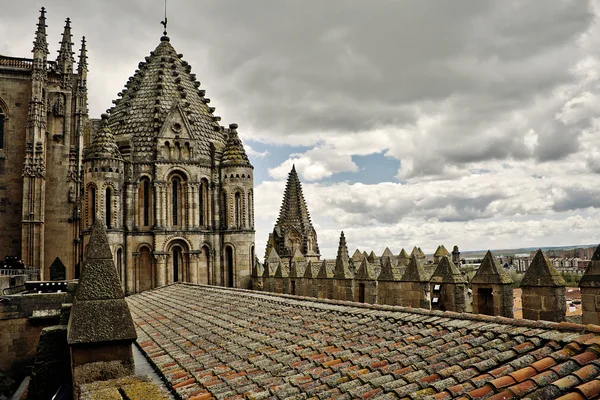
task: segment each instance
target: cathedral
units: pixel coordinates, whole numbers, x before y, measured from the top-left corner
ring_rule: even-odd
[[[66,20],[57,59],[49,61],[45,14],[42,8],[36,30],[32,58],[19,58],[0,55],[0,259],[16,255],[27,267],[39,269],[41,280],[78,278],[92,226],[99,218],[104,223],[118,274],[126,293],[135,293],[179,281],[236,287],[248,287],[255,256],[254,240],[253,169],[237,131],[237,124],[222,127],[190,66],[174,48],[165,32],[156,48],[141,62],[113,103],[113,107],[99,121],[89,119],[87,105],[87,62],[85,37],[81,41],[76,68],[73,50],[70,20]]]

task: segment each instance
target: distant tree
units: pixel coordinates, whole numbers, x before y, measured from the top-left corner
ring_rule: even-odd
[[[523,274],[522,274],[518,272],[514,269],[510,269],[508,272],[510,277],[511,278],[513,282],[512,286],[513,288],[517,288],[520,287],[521,282],[523,278]]]

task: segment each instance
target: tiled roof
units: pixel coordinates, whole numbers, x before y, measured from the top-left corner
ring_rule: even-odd
[[[249,166],[250,163],[241,140],[238,135],[237,130],[237,124],[230,124],[229,135],[226,145],[223,152],[222,161],[222,165],[236,165]]]
[[[456,398],[469,399],[554,398],[593,399],[600,395],[599,327],[520,320],[476,315],[321,300],[180,283],[141,293],[128,298],[138,333],[138,345],[182,398],[205,399],[211,398],[290,399],[317,398],[437,399]]]
[[[84,159],[96,159],[111,158],[120,160],[124,160],[115,141],[112,133],[108,125],[108,114],[102,114],[102,121],[98,130],[94,136],[92,143],[89,148],[84,150]]]
[[[200,84],[191,72],[191,68],[173,48],[168,37],[163,36],[159,45],[145,60],[139,64],[139,68],[129,80],[124,91],[119,94],[121,98],[114,101],[115,105],[111,110],[110,117],[111,129],[115,135],[132,135],[133,155],[142,159],[146,159],[153,156],[155,147],[155,140],[166,118],[176,103],[180,104],[189,123],[193,139],[198,139],[199,154],[210,157],[210,141],[225,144],[225,137],[220,128],[212,108],[207,105],[211,101],[204,97],[204,90],[198,90]]]

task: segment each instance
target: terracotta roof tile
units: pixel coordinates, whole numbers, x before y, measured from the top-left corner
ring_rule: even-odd
[[[207,396],[230,398],[241,395],[251,398],[363,398],[367,399],[418,398],[501,398],[510,394],[535,399],[553,398],[570,393],[594,397],[600,365],[590,343],[594,337],[557,330],[558,324],[491,319],[419,310],[328,301],[186,284],[175,284],[139,294],[127,298],[136,327],[140,347],[182,397]]]
[[[595,379],[589,382],[587,382],[581,385],[577,386],[577,390],[578,390],[588,399],[592,399],[598,397],[599,394],[600,396],[600,380]]]

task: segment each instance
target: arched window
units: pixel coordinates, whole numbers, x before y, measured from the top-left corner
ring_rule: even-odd
[[[248,194],[247,212],[248,216],[248,224],[249,228],[253,228],[254,226],[253,213],[253,205],[252,192],[251,190]]]
[[[123,281],[123,276],[122,265],[123,267],[122,260],[122,249],[120,248],[118,248],[116,254],[116,267],[118,275],[121,280],[122,283]]]
[[[89,202],[89,206],[88,221],[89,225],[93,225],[95,223],[96,213],[96,190],[94,186],[90,186],[89,189],[89,196],[88,200]]]
[[[221,225],[222,227],[227,228],[227,197],[226,192],[222,192],[221,211],[222,220]]]
[[[3,149],[4,149],[4,137],[5,119],[5,115],[2,109],[0,107],[0,150]]]
[[[139,204],[138,206],[141,211],[141,218],[142,226],[148,226],[152,223],[151,219],[152,211],[152,195],[150,181],[147,177],[142,178],[140,187],[139,191]]]
[[[179,225],[181,222],[180,214],[181,210],[180,203],[181,199],[180,192],[181,183],[179,178],[175,177],[172,181],[172,221],[174,226]]]
[[[209,199],[209,187],[207,179],[202,179],[200,183],[199,190],[199,224],[201,227],[208,226],[208,221]]]
[[[177,282],[181,279],[179,279],[180,274],[183,264],[182,250],[181,247],[177,246],[173,248],[172,252],[173,262],[173,282]]]
[[[236,192],[235,195],[235,226],[238,228],[242,228],[242,222],[243,218],[242,209],[243,209],[242,205],[241,194],[240,192]]]
[[[227,287],[234,287],[234,260],[233,249],[231,246],[227,246],[226,249],[226,257],[227,279]]]
[[[105,219],[107,229],[112,227],[111,221],[112,223],[112,206],[111,201],[112,203],[111,188],[107,187],[105,191]]]

